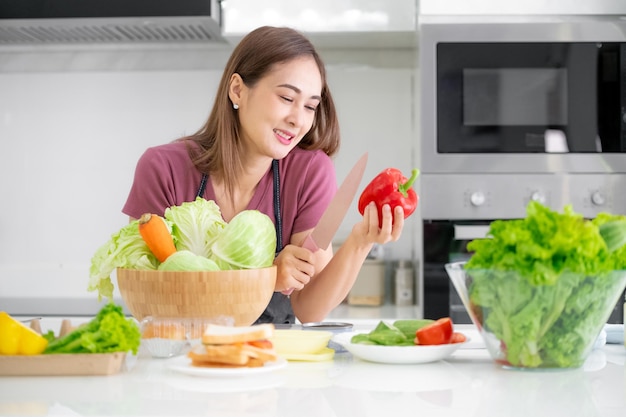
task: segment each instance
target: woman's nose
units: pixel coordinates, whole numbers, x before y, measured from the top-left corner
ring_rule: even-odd
[[[290,112],[289,111],[287,122],[292,126],[300,126],[302,122],[303,115],[304,111],[299,109],[295,106],[293,106]]]

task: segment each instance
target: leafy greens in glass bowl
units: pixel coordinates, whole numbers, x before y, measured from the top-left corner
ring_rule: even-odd
[[[467,249],[473,254],[468,262],[447,263],[446,270],[473,322],[478,328],[493,359],[503,367],[521,369],[578,368],[584,363],[626,285],[626,217],[602,213],[592,220],[587,220],[567,206],[562,213],[553,211],[537,202],[531,202],[527,207],[527,215],[525,219],[498,220],[491,223],[487,237],[469,242]]]

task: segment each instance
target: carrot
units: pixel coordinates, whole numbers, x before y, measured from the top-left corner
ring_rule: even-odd
[[[145,213],[140,218],[138,222],[139,232],[148,247],[160,262],[164,262],[170,255],[177,251],[171,234],[169,231],[164,219],[162,217],[155,214]]]

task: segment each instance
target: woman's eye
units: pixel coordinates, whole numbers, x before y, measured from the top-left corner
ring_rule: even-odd
[[[283,96],[281,96],[282,99],[286,101],[291,103],[292,101],[293,103],[293,99],[289,97]]]
[[[315,111],[316,111],[317,107],[315,106],[305,106],[308,110]]]

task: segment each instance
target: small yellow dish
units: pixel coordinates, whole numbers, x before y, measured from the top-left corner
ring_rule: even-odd
[[[328,343],[333,335],[333,333],[325,331],[316,331],[287,329],[276,329],[271,340],[277,353],[285,358],[288,355],[299,355],[303,354],[308,355],[315,354],[320,352],[327,347]]]
[[[316,353],[310,354],[283,354],[280,356],[289,361],[307,361],[316,362],[329,361],[334,359],[335,350],[328,348],[323,348],[322,350]]]

